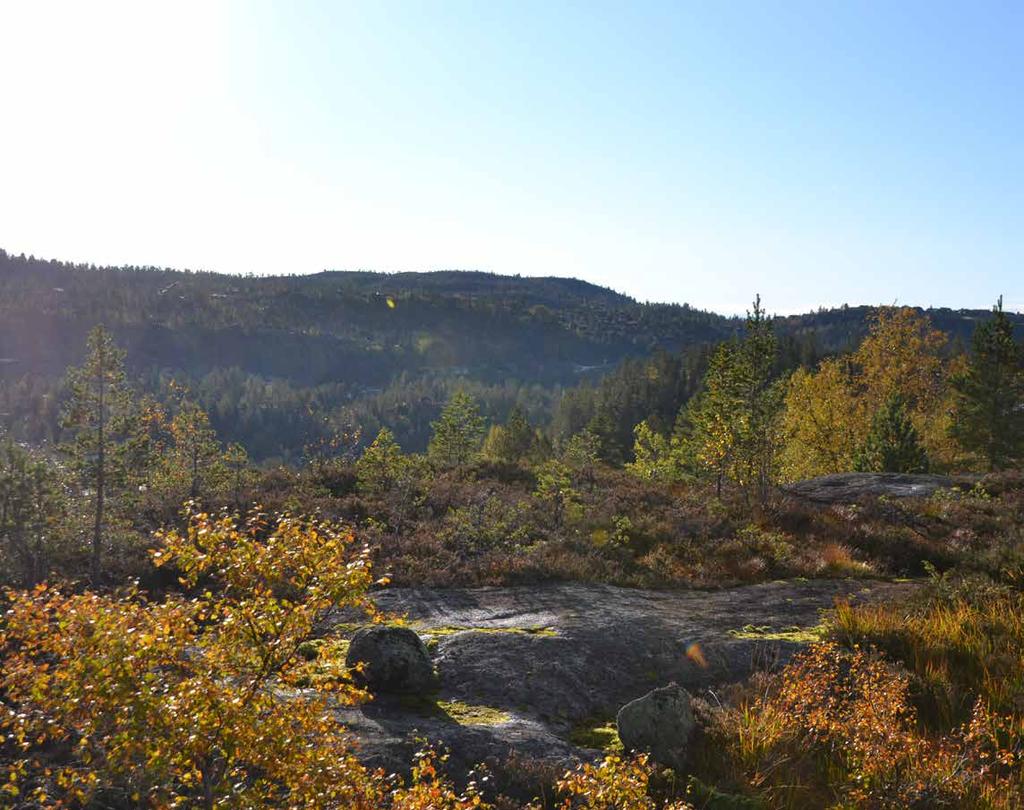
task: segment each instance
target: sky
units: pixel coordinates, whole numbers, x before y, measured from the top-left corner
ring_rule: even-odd
[[[849,302],[988,308],[1003,293],[1008,309],[1024,310],[1024,2],[797,2],[622,2],[535,0],[308,2],[0,2],[0,246],[9,252],[101,264],[151,265],[256,274],[308,273],[328,269],[420,270],[459,269],[583,278],[649,301],[683,302],[725,313],[742,312],[757,291],[771,311],[789,313]]]

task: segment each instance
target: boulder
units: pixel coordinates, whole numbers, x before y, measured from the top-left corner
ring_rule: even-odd
[[[363,627],[352,636],[346,659],[346,665],[353,670],[359,663],[363,667],[353,675],[355,682],[373,692],[424,694],[433,691],[437,685],[437,679],[428,651],[419,636],[409,628],[380,625]]]
[[[626,749],[647,752],[659,763],[678,770],[683,769],[689,741],[697,726],[691,706],[691,696],[685,689],[675,684],[656,689],[622,707],[616,717],[619,738]]]

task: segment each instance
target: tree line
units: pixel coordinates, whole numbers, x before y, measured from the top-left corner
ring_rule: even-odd
[[[424,453],[408,452],[380,414],[368,436],[356,416],[331,422],[302,450],[305,464],[354,463],[360,489],[394,498],[397,514],[411,507],[429,470],[460,470],[481,462],[525,466],[536,476],[536,494],[560,521],[571,517],[595,464],[622,466],[641,478],[669,483],[703,479],[745,491],[751,504],[765,505],[781,482],[843,471],[911,472],[1002,469],[1020,465],[1024,456],[1024,360],[1001,301],[976,329],[967,353],[951,353],[948,337],[911,308],[883,308],[873,315],[867,334],[853,352],[790,369],[772,320],[757,298],[746,320],[744,334],[711,350],[658,355],[644,363],[630,362],[599,384],[565,391],[548,426],[508,389],[502,420],[489,415],[469,386],[452,386],[437,418],[424,419],[429,436]],[[7,437],[0,448],[0,540],[3,552],[26,584],[41,580],[47,573],[47,559],[72,547],[88,546],[90,578],[102,582],[104,549],[131,542],[133,520],[163,504],[197,500],[240,506],[256,469],[242,444],[222,442],[208,413],[188,386],[171,377],[162,381],[161,397],[144,394],[128,383],[124,352],[101,325],[90,332],[83,364],[70,368],[62,385],[67,395],[59,412],[60,442],[40,450]],[[629,451],[622,447],[622,423],[634,418]]]
[[[772,487],[781,482],[846,471],[918,473],[926,471],[995,470],[1018,466],[1024,457],[1024,355],[1000,299],[989,318],[977,326],[968,353],[951,354],[948,335],[934,328],[927,317],[910,308],[884,308],[873,314],[867,335],[851,354],[825,358],[812,367],[801,366],[790,374],[776,374],[777,338],[757,299],[748,317],[744,338],[721,344],[712,356],[699,393],[681,409],[671,432],[660,432],[646,420],[636,425],[632,470],[643,477],[674,480],[711,475],[720,485],[727,479],[748,490],[756,501],[765,502]]]

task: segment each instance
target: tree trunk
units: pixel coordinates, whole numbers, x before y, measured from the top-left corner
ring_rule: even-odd
[[[190,500],[197,500],[199,493],[199,452],[197,446],[192,449],[192,464],[191,477]]]
[[[105,484],[105,367],[101,360],[100,369],[100,378],[98,390],[97,453],[96,496],[94,531],[92,540],[91,577],[93,587],[99,587],[101,576],[101,545],[104,514]]]

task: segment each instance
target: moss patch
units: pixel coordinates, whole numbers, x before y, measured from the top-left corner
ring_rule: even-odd
[[[621,753],[624,749],[617,732],[617,728],[614,719],[602,718],[592,718],[573,728],[569,735],[569,741],[579,747],[599,750],[609,753]]]
[[[741,628],[727,631],[728,635],[733,638],[750,640],[781,641],[809,644],[821,641],[825,638],[828,628],[824,622],[810,627],[790,626],[781,628],[775,628],[765,625],[758,626],[749,624]]]
[[[345,679],[347,674],[346,658],[350,642],[344,639],[332,638],[322,638],[304,642],[297,651],[300,662],[288,675],[286,682],[293,686],[303,688],[323,686],[339,682]]]
[[[470,704],[454,700],[440,700],[427,696],[404,695],[399,698],[400,705],[408,711],[425,716],[446,720],[461,725],[499,725],[510,721],[512,717],[509,713],[494,707]]]
[[[469,704],[458,701],[440,701],[436,704],[440,709],[460,725],[497,725],[508,722],[512,719],[511,715],[504,711],[493,707]]]

